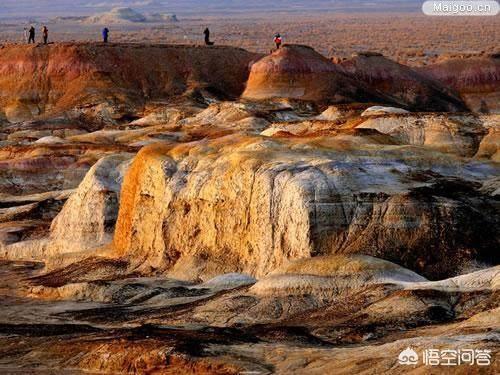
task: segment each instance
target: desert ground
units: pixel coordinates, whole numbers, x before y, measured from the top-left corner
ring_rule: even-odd
[[[281,33],[286,43],[309,45],[327,57],[348,58],[354,53],[368,51],[376,51],[404,64],[416,66],[435,62],[443,58],[497,53],[500,36],[500,17],[452,17],[445,20],[429,17],[416,13],[340,13],[328,12],[323,14],[316,12],[311,13],[303,12],[299,14],[275,11],[270,14],[262,13],[229,14],[220,16],[214,15],[193,15],[179,16],[179,22],[155,24],[139,24],[133,23],[108,25],[111,31],[111,40],[115,42],[161,43],[172,44],[202,44],[204,27],[209,27],[214,41],[219,45],[239,46],[253,52],[268,53],[273,47],[273,35],[277,32]],[[50,31],[50,40],[55,42],[66,41],[99,41],[102,25],[86,25],[64,20],[52,21],[37,21],[37,31],[40,35],[41,23],[47,24]],[[0,21],[0,42],[23,42],[23,27],[28,24],[26,20]]]
[[[0,207],[0,374],[9,374],[461,374],[498,374],[500,370],[500,233],[500,67],[498,18],[457,18],[443,24],[415,15],[273,15],[253,18],[241,15],[181,18],[175,23],[111,25],[111,44],[98,41],[102,25],[63,20],[51,21],[49,45],[21,43],[19,23],[5,20],[0,24]],[[438,355],[437,364],[425,360],[429,350],[455,353],[454,366]],[[200,34],[208,24],[216,46],[203,46]],[[270,39],[277,30],[285,36],[285,45],[274,51]],[[417,356],[414,362],[400,363],[409,351]]]

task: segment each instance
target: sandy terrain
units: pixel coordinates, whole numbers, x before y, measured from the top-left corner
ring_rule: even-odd
[[[500,17],[455,17],[444,20],[437,18],[426,17],[417,13],[395,14],[326,13],[322,14],[306,12],[299,14],[275,11],[270,14],[254,13],[220,16],[193,15],[179,16],[179,23],[111,25],[111,40],[117,42],[192,43],[203,43],[203,29],[208,26],[212,32],[212,38],[217,44],[239,46],[254,52],[267,53],[274,47],[272,41],[273,36],[277,31],[282,34],[286,43],[292,43],[309,45],[326,56],[344,58],[361,51],[378,51],[389,57],[405,64],[418,65],[435,61],[444,56],[477,55],[498,52],[498,40],[500,40]],[[83,25],[72,22],[49,24],[51,41],[63,41],[80,40],[91,41],[100,40],[101,25]],[[23,37],[23,21],[5,21],[0,23],[0,41],[21,42]]]

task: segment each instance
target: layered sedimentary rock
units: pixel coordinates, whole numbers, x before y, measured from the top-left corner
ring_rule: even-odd
[[[371,91],[348,76],[333,63],[309,47],[300,45],[286,45],[269,55],[252,64],[250,75],[242,98],[251,99],[290,98],[314,101],[329,102],[382,102],[387,99],[381,94],[373,90]]]
[[[97,119],[103,116],[117,119],[133,115],[148,101],[175,97],[191,90],[204,89],[217,95],[238,96],[243,90],[248,74],[248,64],[259,56],[237,48],[221,47],[208,49],[194,46],[162,46],[75,44],[68,43],[45,46],[4,46],[0,51],[0,114],[11,122],[26,120],[48,112],[58,112],[75,108],[74,116],[91,116]]]
[[[418,72],[409,67],[397,63],[378,54],[369,54],[360,54],[339,64],[340,69],[351,74],[358,80],[374,90],[378,90],[391,98],[395,102],[412,110],[423,111],[446,111],[450,112],[466,110],[466,107],[458,95],[439,81]]]
[[[500,113],[500,57],[497,55],[489,57],[483,57],[460,59],[451,59],[435,64],[419,68],[420,72],[441,82],[448,87],[455,89],[459,93],[471,110],[484,113]]]
[[[57,246],[61,248],[60,252],[69,252],[98,246],[110,242],[117,216],[120,190],[123,177],[129,165],[128,161],[132,158],[132,154],[117,154],[102,159],[93,166],[79,186],[77,190],[68,200],[62,210],[52,223],[51,230],[51,237],[57,241]]]
[[[499,238],[487,228],[495,228],[499,219],[494,199],[481,192],[481,181],[495,176],[499,168],[487,163],[469,163],[466,167],[460,158],[442,153],[432,153],[431,148],[423,150],[390,147],[384,152],[383,143],[368,141],[368,151],[346,152],[350,138],[354,148],[363,132],[327,142],[321,140],[301,142],[234,136],[184,145],[147,146],[138,155],[125,178],[114,244],[118,256],[131,259],[133,267],[163,269],[180,278],[206,277],[230,271],[242,271],[258,276],[265,275],[288,260],[324,254],[347,253],[364,253],[395,261],[430,277],[450,276],[459,263],[465,266],[472,260],[492,261]],[[457,141],[459,150],[466,150],[462,141]]]
[[[366,120],[358,126],[358,129],[374,129],[382,133],[390,135],[402,143],[414,145],[422,145],[434,150],[470,157],[476,155],[483,140],[490,130],[483,125],[482,119],[478,117],[470,115],[459,115],[455,116],[439,115],[424,115],[402,114],[401,115],[385,116]]]
[[[39,238],[6,241],[0,244],[3,255],[11,259],[20,259],[43,260],[48,267],[54,267],[64,263],[65,254],[75,254],[69,256],[69,263],[80,258],[91,257],[96,254],[96,249],[110,243],[112,239],[118,211],[120,190],[123,177],[129,165],[132,154],[122,153],[102,158],[91,168],[76,190],[64,198],[68,198],[62,208],[59,206],[55,216],[52,221],[49,230],[45,229],[48,235]],[[11,222],[11,226],[19,226],[19,223]]]
[[[2,294],[9,293],[9,284],[16,283],[21,293],[30,297],[3,300],[0,324],[0,363],[4,369],[44,369],[93,372],[123,372],[123,368],[139,372],[200,372],[213,374],[258,371],[266,374],[276,372],[337,373],[371,371],[404,373],[409,367],[398,365],[398,354],[409,346],[421,352],[429,347],[442,349],[491,350],[491,359],[498,355],[498,335],[494,328],[498,325],[498,266],[450,279],[430,282],[403,267],[367,256],[329,256],[292,262],[278,269],[271,275],[258,281],[246,275],[228,274],[197,284],[159,278],[132,278],[116,280],[99,280],[52,287],[46,285],[62,274],[36,275],[40,272],[30,263],[0,263]],[[496,372],[495,361],[489,366],[457,366],[459,374],[489,368]],[[414,366],[425,372],[423,361]]]
[[[498,355],[499,265],[499,118],[496,114],[409,112],[413,104],[446,107],[448,99],[429,89],[429,79],[413,74],[408,82],[430,96],[418,102],[406,86],[388,82],[396,89],[384,107],[363,103],[324,104],[329,101],[361,101],[359,85],[309,48],[289,46],[255,64],[278,74],[263,76],[280,98],[222,101],[217,97],[240,95],[248,70],[248,52],[227,48],[120,45],[100,46],[67,44],[63,46],[5,47],[0,52],[8,67],[0,88],[0,301],[0,365],[3,372],[182,373],[340,373],[429,371],[420,363],[411,368],[397,364],[398,354],[409,346],[421,352],[427,348],[491,350],[492,358]],[[456,373],[498,372],[498,360],[489,367],[456,366]],[[69,66],[59,60],[64,49],[77,75],[69,81]],[[7,97],[21,98],[17,107],[3,106]],[[33,83],[18,72],[40,72]],[[290,95],[303,86],[308,100]],[[30,114],[39,113],[34,120],[17,122]],[[251,77],[247,90],[259,89],[255,82]],[[381,95],[373,88],[367,101]],[[82,64],[90,64],[88,76]],[[61,88],[71,90],[60,97]]]
[[[490,157],[493,161],[500,162],[500,115],[494,115],[492,116],[485,116],[484,127],[487,129],[488,133],[482,140],[476,155],[478,157]]]

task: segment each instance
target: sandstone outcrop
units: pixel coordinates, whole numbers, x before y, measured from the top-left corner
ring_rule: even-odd
[[[366,120],[357,127],[359,129],[373,129],[393,137],[404,144],[419,145],[423,145],[429,148],[447,153],[457,154],[461,156],[472,157],[477,153],[484,138],[489,133],[489,129],[483,125],[483,121],[478,117],[471,115],[459,115],[455,116],[437,115],[424,115],[402,114],[402,115],[379,117]]]
[[[112,239],[118,211],[120,189],[123,177],[127,170],[132,154],[123,153],[101,158],[89,171],[76,190],[70,195],[62,208],[52,220],[48,237],[30,239],[5,241],[4,245],[0,243],[0,248],[3,252],[3,256],[12,259],[21,259],[42,260],[46,262],[47,267],[55,267],[81,258],[90,257],[96,254],[96,249],[110,243]],[[12,212],[12,208],[2,216],[20,214],[18,206],[16,212]],[[20,206],[31,210],[37,207]],[[39,194],[34,196],[43,198],[44,194]],[[65,254],[74,254],[75,258],[70,255],[65,258]]]
[[[228,97],[238,97],[243,90],[248,74],[250,62],[259,56],[237,48],[221,47],[208,49],[196,46],[126,45],[70,44],[72,43],[43,46],[4,46],[0,51],[0,114],[12,122],[27,120],[46,113],[56,113],[74,108],[73,117],[91,117],[95,119],[119,119],[134,116],[141,111],[146,102],[176,97],[193,90],[204,90]]]
[[[380,55],[364,54],[360,54],[350,59],[345,61],[338,65],[340,69],[352,75],[357,80],[363,83],[374,90],[378,90],[391,98],[396,103],[414,111],[441,111],[448,112],[463,111],[467,109],[465,105],[457,94],[437,80],[420,73],[409,67],[397,63]]]
[[[44,46],[6,46],[0,49],[0,340],[0,367],[2,372],[179,373],[237,374],[246,373],[379,373],[428,372],[429,367],[397,365],[399,352],[410,346],[420,352],[427,348],[491,350],[492,359],[498,357],[498,335],[500,219],[499,114],[453,113],[462,105],[435,80],[393,63],[376,54],[358,58],[359,66],[382,81],[365,82],[304,46],[289,46],[255,63],[242,100],[235,100],[244,90],[250,66],[259,56],[238,49],[183,46],[69,44]],[[489,368],[469,365],[453,367],[455,373],[499,372],[496,359]]]
[[[484,113],[500,113],[500,58],[497,56],[483,57],[460,59],[451,59],[435,64],[419,68],[419,71],[426,75],[459,92],[461,96],[471,110]]]
[[[407,113],[409,112],[405,110],[400,108],[390,107],[377,106],[373,106],[368,108],[361,114],[362,117],[373,116],[381,115],[386,114],[400,114]]]
[[[52,223],[50,236],[52,240],[56,242],[54,245],[60,248],[60,252],[75,252],[81,249],[96,247],[110,242],[114,231],[114,226],[118,212],[121,185],[123,177],[129,165],[128,161],[132,158],[132,154],[117,154],[99,160],[89,171],[74,194],[69,198],[62,210]]]
[[[252,65],[250,74],[246,88],[243,94],[243,98],[257,100],[277,98],[289,98],[314,101],[338,103],[343,102],[378,102],[386,100],[384,96],[363,86],[347,75],[333,63],[309,47],[298,45],[285,45],[268,56],[264,57]]]
[[[331,295],[336,296],[348,292],[352,289],[359,289],[371,284],[392,284],[418,282],[425,282],[426,279],[415,273],[389,262],[363,255],[356,255],[352,256],[334,256],[318,257],[291,262],[275,270],[272,274],[261,280],[251,287],[249,292],[261,296],[276,296],[307,295],[322,296]]]
[[[139,372],[162,371],[224,373],[292,371],[322,374],[332,372],[361,372],[376,358],[369,370],[393,371],[399,353],[408,346],[421,351],[429,347],[491,350],[492,359],[498,352],[496,332],[492,328],[498,326],[498,266],[447,280],[429,282],[412,272],[394,264],[365,256],[333,256],[299,260],[283,266],[270,276],[258,281],[241,274],[224,275],[200,284],[195,284],[160,278],[134,278],[76,283],[53,288],[42,285],[50,280],[46,277],[31,277],[40,271],[28,263],[0,263],[2,293],[9,293],[9,283],[16,282],[30,298],[4,299],[0,323],[0,336],[0,363],[6,370],[21,365],[25,368],[37,368],[43,363],[44,368],[115,372],[125,368]],[[12,324],[9,318],[23,323]]]
[[[500,161],[500,115],[494,115],[492,116],[483,116],[484,126],[488,133],[482,140],[476,155],[478,157],[482,157],[491,158],[491,160],[498,162]]]
[[[311,148],[311,143],[282,140],[274,141],[253,137],[228,136],[212,141],[201,141],[187,145],[159,145],[145,147],[138,155],[125,178],[114,244],[118,256],[127,258],[139,269],[165,269],[173,276],[190,279],[237,271],[262,276],[289,260],[324,254],[349,253],[364,253],[394,261],[429,277],[450,276],[459,263],[465,265],[472,259],[492,260],[499,240],[488,228],[494,228],[499,219],[493,200],[479,191],[481,185],[475,181],[493,177],[498,171],[495,166],[478,164],[470,170],[462,169],[462,160],[445,153],[433,154],[429,146],[415,164],[416,149],[408,155],[408,149],[392,150],[381,159],[371,152],[345,155],[336,150],[335,137],[329,145],[323,143],[320,153]],[[454,153],[456,149],[446,150],[447,143],[442,151]],[[459,150],[467,150],[462,143]],[[453,174],[459,170],[460,177]]]

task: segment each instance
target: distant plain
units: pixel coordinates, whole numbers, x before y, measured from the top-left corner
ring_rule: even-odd
[[[124,42],[190,44],[203,44],[203,28],[210,27],[211,36],[217,45],[228,45],[237,46],[256,52],[267,53],[273,48],[272,37],[277,32],[281,32],[285,43],[303,44],[310,45],[325,56],[344,58],[361,51],[376,51],[405,64],[416,66],[434,62],[451,56],[486,55],[500,52],[498,44],[500,37],[500,16],[492,17],[452,17],[442,18],[425,16],[417,12],[403,13],[368,13],[362,14],[351,12],[346,13],[306,11],[300,13],[286,10],[266,13],[249,11],[245,12],[214,15],[194,14],[178,15],[179,22],[151,23],[132,23],[108,25],[111,31],[111,42]],[[50,34],[49,38],[50,42],[69,41],[99,41],[102,25],[88,25],[73,21],[56,21],[51,17],[34,19],[39,41],[41,24],[47,24]],[[23,43],[23,27],[28,25],[28,18],[0,20],[0,43]]]

